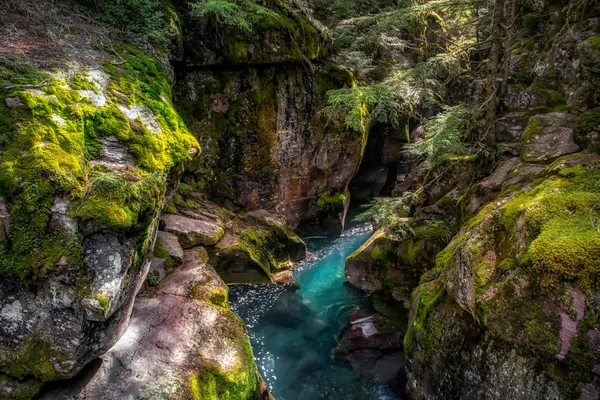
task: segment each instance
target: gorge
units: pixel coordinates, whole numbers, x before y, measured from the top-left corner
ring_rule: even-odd
[[[55,0],[5,0],[0,2],[0,399],[91,400],[142,399],[243,400],[364,399],[600,399],[600,3],[591,0]]]

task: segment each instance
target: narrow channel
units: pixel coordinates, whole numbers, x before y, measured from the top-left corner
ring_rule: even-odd
[[[397,400],[398,398],[390,389],[371,380],[358,376],[347,363],[335,359],[335,350],[346,326],[349,315],[356,310],[369,307],[366,296],[348,285],[344,273],[344,259],[361,246],[372,235],[372,226],[367,223],[349,223],[348,229],[338,237],[305,239],[308,249],[317,257],[300,263],[294,272],[299,288],[274,285],[231,285],[230,290],[230,306],[247,324],[256,361],[262,375],[277,400],[325,399],[330,400]]]

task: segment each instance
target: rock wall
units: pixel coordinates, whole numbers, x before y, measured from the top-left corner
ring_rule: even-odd
[[[307,18],[300,13],[289,13],[283,3],[274,7],[282,17],[281,25],[258,28],[248,38],[228,29],[225,42],[212,42],[210,26],[200,34],[196,28],[185,32],[188,45],[180,70],[177,88],[177,104],[190,128],[203,147],[205,157],[187,167],[188,173],[213,200],[250,210],[263,208],[284,216],[289,226],[301,235],[332,234],[341,233],[345,212],[349,201],[348,184],[358,169],[366,143],[366,132],[361,135],[350,132],[338,121],[328,120],[319,114],[327,101],[326,91],[354,85],[350,72],[321,60],[324,53],[323,39],[314,27],[306,28]],[[300,26],[305,27],[301,33],[295,30]]]

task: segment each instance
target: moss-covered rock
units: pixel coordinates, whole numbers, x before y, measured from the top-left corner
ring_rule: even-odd
[[[369,293],[373,307],[380,313],[393,320],[401,326],[406,324],[411,301],[410,296],[414,288],[418,286],[421,275],[434,266],[435,254],[440,251],[452,236],[452,231],[441,220],[429,220],[421,225],[413,227],[416,235],[399,240],[383,229],[379,229],[358,249],[345,260],[345,273],[349,283],[365,292]]]
[[[108,398],[123,398],[128,397],[162,399],[172,399],[176,397],[205,400],[227,399],[232,400],[261,400],[260,378],[254,360],[252,351],[243,321],[228,308],[228,288],[211,267],[199,261],[201,257],[196,249],[186,251],[182,266],[168,276],[155,288],[136,300],[128,330],[110,351],[104,355],[102,365],[89,373],[75,378],[72,386],[66,386],[43,393],[41,399],[71,398],[78,399],[107,399],[107,386],[110,387]]]
[[[596,206],[600,200],[598,167],[600,160],[596,155],[577,154],[560,158],[540,172],[538,180],[517,189],[503,192],[496,201],[490,203],[464,225],[462,230],[437,257],[435,272],[414,291],[409,327],[404,343],[408,361],[407,368],[413,384],[408,387],[415,394],[426,393],[434,398],[462,397],[475,393],[478,397],[491,390],[503,391],[518,399],[524,392],[528,398],[575,398],[586,384],[591,384],[598,354],[578,339],[591,329],[585,324],[586,318],[596,319],[597,310],[589,300],[598,289],[600,282],[596,261],[600,255],[600,238],[594,223],[598,218]],[[509,355],[504,361],[500,354]],[[468,385],[463,379],[470,376]]]
[[[173,107],[171,99],[171,78],[157,57],[148,55],[134,47],[114,43],[109,53],[82,39],[77,48],[86,54],[85,62],[67,71],[61,63],[52,71],[37,70],[20,59],[11,60],[12,67],[0,66],[1,81],[10,82],[0,88],[0,185],[2,232],[0,236],[0,310],[12,310],[0,316],[0,339],[0,372],[5,378],[33,384],[21,385],[10,383],[5,387],[22,387],[28,394],[12,396],[32,397],[31,389],[46,381],[68,378],[77,372],[90,360],[106,351],[118,338],[127,322],[133,299],[146,275],[159,213],[167,194],[168,186],[181,172],[176,167],[198,153],[199,146]],[[37,348],[38,363],[25,362],[31,345]]]

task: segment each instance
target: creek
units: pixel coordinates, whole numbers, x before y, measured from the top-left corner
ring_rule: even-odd
[[[293,271],[299,286],[298,290],[289,286],[268,284],[256,285],[230,285],[230,307],[246,322],[256,361],[261,374],[277,400],[325,399],[330,400],[398,400],[397,396],[388,388],[369,379],[358,376],[346,362],[335,359],[335,349],[347,325],[347,319],[352,312],[370,306],[367,297],[347,283],[344,273],[344,259],[361,246],[373,234],[369,223],[355,223],[339,236],[324,238],[309,238],[305,239],[309,251],[315,255],[315,259],[302,261]]]

